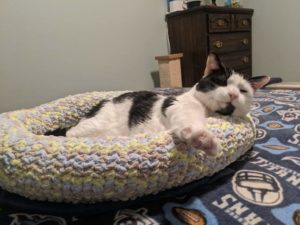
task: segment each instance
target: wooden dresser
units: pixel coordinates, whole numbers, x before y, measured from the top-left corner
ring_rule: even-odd
[[[252,76],[252,54],[251,29],[253,9],[247,9],[243,8],[239,9],[233,8],[202,6],[183,11],[171,13],[166,16],[171,50],[171,53],[183,53],[182,64],[182,82],[184,87],[189,87],[195,84],[202,76],[204,71],[207,56],[210,51],[218,53],[226,66],[244,74],[246,76]]]

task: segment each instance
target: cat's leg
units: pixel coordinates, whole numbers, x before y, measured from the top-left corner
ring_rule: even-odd
[[[93,137],[101,135],[101,131],[99,129],[97,125],[97,121],[95,117],[94,118],[86,119],[81,121],[75,126],[69,129],[66,134],[67,137]]]
[[[172,132],[181,140],[189,144],[198,149],[205,151],[209,155],[216,155],[218,151],[219,144],[217,139],[213,133],[207,129],[206,124],[205,110],[203,106],[199,104],[195,104],[191,103],[192,104],[187,104],[183,107],[179,105],[175,105],[169,108],[167,112],[167,117],[169,126]]]

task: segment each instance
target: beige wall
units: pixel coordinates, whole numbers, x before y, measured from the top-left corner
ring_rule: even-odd
[[[154,87],[150,72],[158,70],[154,56],[167,53],[166,36],[166,30],[164,21],[165,7],[164,1],[158,0],[105,1],[99,0],[0,0],[0,112],[34,106],[70,94],[88,91],[102,90],[146,89]]]
[[[245,0],[245,6],[254,9],[253,26],[253,71],[255,75],[264,74],[269,74],[272,76],[280,76],[286,81],[295,81],[300,82],[300,0],[290,0],[286,1],[280,0]]]
[[[154,56],[166,53],[166,30],[164,20],[165,8],[164,1],[160,0],[143,1],[133,0],[125,2],[90,0],[86,1],[82,0],[0,0],[0,112],[34,106],[66,95],[88,91],[101,90],[148,89],[153,87],[151,72],[158,69]],[[280,0],[244,0],[246,7],[255,9],[253,21],[253,74],[266,74],[283,77],[285,81],[300,81],[300,0],[294,0],[284,1]]]

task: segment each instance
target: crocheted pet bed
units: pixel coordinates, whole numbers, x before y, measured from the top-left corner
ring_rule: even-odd
[[[221,150],[217,157],[209,157],[202,151],[187,147],[184,143],[175,144],[171,135],[166,132],[151,134],[142,134],[130,137],[110,138],[103,139],[95,138],[70,138],[55,136],[46,136],[45,133],[56,129],[69,127],[76,124],[80,118],[102,99],[107,99],[118,95],[122,92],[91,92],[67,97],[27,110],[23,110],[0,114],[0,186],[7,191],[35,200],[46,200],[54,202],[90,203],[111,200],[120,200],[124,201],[179,186],[201,178],[205,176],[210,176],[227,166],[251,148],[255,135],[255,128],[250,117],[242,119],[221,116],[208,119],[208,126],[219,139],[221,144]]]

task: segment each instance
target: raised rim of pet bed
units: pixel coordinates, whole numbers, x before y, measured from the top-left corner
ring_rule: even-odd
[[[184,144],[175,144],[171,135],[166,132],[155,134],[143,134],[127,138],[96,139],[92,138],[72,138],[48,136],[44,136],[45,133],[61,127],[69,127],[73,125],[96,104],[101,100],[111,98],[120,94],[122,92],[92,92],[67,97],[27,110],[23,110],[1,114],[0,119],[0,186],[4,189],[30,199],[55,202],[94,203],[102,201],[125,201],[177,187],[216,173],[234,161],[252,147],[255,135],[255,128],[250,118],[243,119],[227,117],[208,118],[208,127],[219,138],[222,149],[216,158],[208,157],[204,152],[188,147]],[[171,90],[161,91],[167,94],[177,92]]]
[[[0,206],[6,209],[6,210],[21,211],[25,213],[34,213],[65,216],[80,216],[97,215],[116,211],[129,208],[145,206],[151,206],[152,204],[156,206],[161,202],[162,204],[169,200],[174,200],[174,198],[190,194],[195,190],[199,190],[201,186],[201,192],[204,193],[210,190],[214,186],[218,186],[222,182],[228,180],[236,171],[227,167],[210,177],[205,177],[201,179],[184,185],[180,187],[176,187],[169,190],[163,191],[157,194],[153,194],[141,197],[135,200],[121,201],[114,202],[112,201],[102,202],[91,204],[87,204],[81,203],[77,204],[48,202],[32,200],[26,198],[9,192],[0,188]]]

